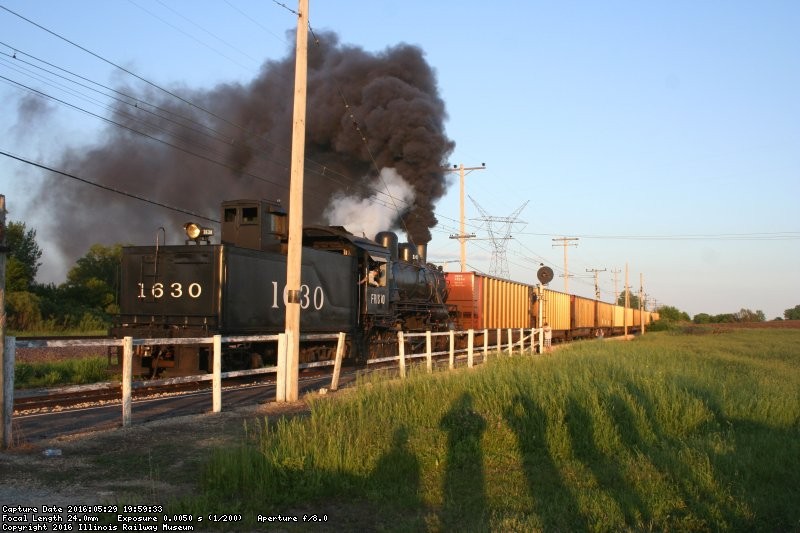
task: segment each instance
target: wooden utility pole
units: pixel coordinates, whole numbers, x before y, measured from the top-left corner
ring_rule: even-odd
[[[596,300],[600,300],[600,295],[599,282],[598,277],[600,272],[604,272],[608,269],[586,269],[586,272],[594,273],[595,294]]]
[[[625,270],[625,285],[624,290],[625,294],[624,305],[624,335],[627,339],[628,329],[627,314],[627,310],[630,304],[629,301],[629,288],[628,265],[626,261]]]
[[[448,172],[458,170],[460,175],[460,226],[458,235],[450,235],[450,239],[458,239],[460,243],[460,264],[461,272],[466,272],[466,239],[476,238],[474,233],[468,234],[465,233],[465,171],[482,170],[486,168],[484,163],[479,167],[464,167],[463,163],[458,166],[454,165],[453,169],[445,168],[444,170]]]
[[[640,279],[639,300],[640,322],[640,333],[643,335],[645,332],[644,309],[644,302],[643,279],[643,275],[644,274],[640,273]]]
[[[287,338],[285,359],[286,377],[285,398],[276,400],[295,401],[299,398],[299,354],[301,277],[302,255],[304,159],[307,70],[307,44],[309,15],[308,0],[299,0],[297,17],[296,56],[292,143],[288,249],[287,260],[287,297],[285,327]]]
[[[0,194],[0,389],[0,433],[2,437],[2,447],[6,449],[11,447],[12,439],[12,426],[11,417],[13,409],[13,378],[14,363],[12,354],[7,353],[5,349],[6,331],[5,290],[6,268],[6,219],[5,196]]]
[[[622,272],[621,268],[614,270],[613,268],[611,272],[614,276],[614,297],[613,304],[616,305],[618,304],[619,295],[618,288],[618,274]]]
[[[552,241],[561,241],[561,244],[556,244],[552,246],[563,246],[564,250],[564,291],[568,294],[568,279],[570,276],[568,270],[568,261],[567,250],[568,246],[577,246],[577,243],[573,243],[569,241],[578,241],[578,238],[572,238],[563,237],[559,238],[553,238]]]

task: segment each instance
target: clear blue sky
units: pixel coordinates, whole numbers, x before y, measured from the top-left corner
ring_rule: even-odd
[[[642,272],[649,297],[693,314],[735,312],[741,308],[760,309],[771,319],[800,303],[800,97],[800,3],[792,1],[427,2],[311,1],[311,28],[336,32],[342,41],[375,52],[403,42],[421,47],[438,77],[439,90],[448,110],[447,134],[457,144],[449,163],[488,166],[467,176],[467,191],[490,216],[506,217],[528,200],[506,246],[511,278],[532,284],[540,261],[556,270],[552,287],[563,291],[563,249],[554,247],[553,237],[578,237],[577,246],[569,249],[570,292],[588,296],[595,291],[586,269],[608,269],[600,274],[601,297],[608,301],[613,290],[611,271],[629,266],[631,285],[637,290]],[[147,0],[113,1],[0,0],[1,5],[154,82],[168,87],[212,88],[215,84],[251,81],[264,61],[283,59],[292,45],[285,34],[297,21],[287,9],[269,1]],[[51,102],[46,126],[17,124],[17,106],[25,91],[0,78],[0,149],[45,163],[69,147],[81,150],[103,130],[100,121]],[[59,90],[20,71],[10,55],[15,48],[102,83],[131,83],[124,73],[0,9],[0,75],[60,95]],[[11,220],[25,220],[31,228],[48,213],[37,212],[31,186],[40,180],[41,172],[0,155],[0,192],[6,195]],[[449,235],[457,232],[459,201],[456,174],[451,187],[435,208],[440,221],[429,250],[431,260],[458,260],[459,246]],[[38,232],[46,251],[43,281],[62,282],[64,275],[47,242],[59,237]],[[485,239],[468,243],[468,264],[488,272],[491,246]],[[488,237],[477,208],[467,199],[468,231]]]

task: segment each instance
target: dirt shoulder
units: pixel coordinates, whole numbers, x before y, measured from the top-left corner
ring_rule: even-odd
[[[309,412],[305,400],[289,404],[265,404],[243,407],[215,414],[211,413],[160,420],[125,428],[60,437],[0,452],[0,506],[56,506],[110,504],[165,504],[192,491],[202,472],[202,467],[214,449],[239,444],[246,438],[245,426],[249,427],[251,435],[258,424],[284,416],[298,416]],[[58,450],[60,455],[46,456],[44,452],[49,449]]]

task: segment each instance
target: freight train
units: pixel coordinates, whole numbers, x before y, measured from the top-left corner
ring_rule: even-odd
[[[554,342],[619,335],[625,332],[636,333],[659,318],[659,313],[625,307],[553,290],[541,285],[536,286],[498,278],[474,272],[449,272],[445,274],[448,291],[448,302],[455,325],[458,330],[473,329],[477,331],[488,330],[489,342],[494,345],[498,329],[525,329],[538,328],[546,324],[551,328]]]
[[[426,261],[426,246],[399,242],[396,233],[381,232],[372,240],[351,234],[341,226],[306,226],[303,231],[300,301],[300,334],[347,334],[346,360],[356,363],[397,353],[397,331],[491,329],[492,343],[496,340],[495,328],[537,328],[539,313],[551,325],[554,340],[615,333],[623,327],[624,313],[630,313],[627,324],[639,324],[638,311],[476,273],[447,273]],[[287,300],[286,267],[288,237],[286,211],[278,204],[262,200],[240,200],[222,202],[220,244],[211,244],[212,231],[192,222],[185,225],[185,244],[164,246],[157,238],[154,246],[123,247],[120,286],[120,312],[110,332],[115,337],[171,339],[205,337],[217,334],[229,336],[266,336],[284,332]],[[135,347],[134,374],[148,376],[184,375],[211,370],[211,355],[209,346],[166,341],[160,345]],[[225,370],[255,368],[276,363],[278,347],[274,341],[225,343],[222,363]],[[310,362],[334,358],[336,341],[315,339],[301,342],[300,362]]]

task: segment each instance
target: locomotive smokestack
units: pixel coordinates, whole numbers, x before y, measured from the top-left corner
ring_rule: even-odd
[[[375,237],[375,241],[377,242],[389,250],[391,260],[395,262],[398,258],[398,238],[396,234],[392,232],[385,231],[378,233]]]
[[[292,114],[294,67],[292,48],[284,60],[264,62],[259,75],[249,83],[222,84],[207,90],[170,87],[171,91],[196,104],[196,108],[151,88],[124,87],[124,92],[140,100],[134,106],[120,100],[114,104],[111,120],[129,129],[110,125],[94,146],[68,147],[52,166],[101,185],[213,218],[217,216],[220,200],[240,198],[288,199]],[[394,169],[413,190],[413,199],[398,205],[391,222],[417,243],[430,241],[430,228],[435,227],[434,204],[447,190],[442,167],[455,145],[444,132],[445,106],[439,94],[436,77],[421,48],[403,43],[374,54],[340,42],[334,33],[316,33],[320,43],[309,51],[306,145],[306,188],[315,192],[304,196],[306,223],[326,223],[322,215],[336,194],[368,199],[380,186],[375,184],[381,168]],[[43,234],[60,236],[55,241],[68,262],[82,256],[93,243],[138,242],[149,240],[155,227],[180,228],[186,215],[58,177],[45,177],[38,193],[44,208],[51,213],[50,219],[73,229],[64,235],[57,227],[45,228]],[[126,221],[119,224],[98,223],[107,220]]]
[[[418,261],[422,264],[427,264],[427,244],[416,244],[417,249]]]

